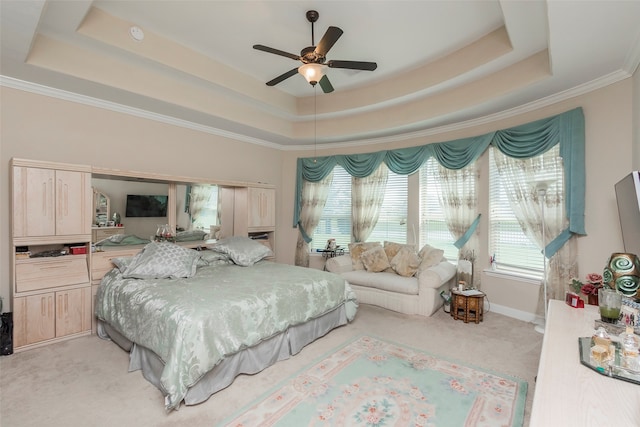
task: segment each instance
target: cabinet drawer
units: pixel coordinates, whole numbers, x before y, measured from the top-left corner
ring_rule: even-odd
[[[92,281],[96,281],[102,279],[103,275],[116,266],[112,263],[112,259],[122,257],[134,257],[142,248],[135,248],[137,249],[119,250],[100,252],[95,252],[92,256],[92,262],[91,275]]]
[[[125,227],[108,227],[104,228],[96,228],[92,229],[93,236],[92,237],[93,242],[98,242],[114,235],[121,234],[125,234]]]
[[[16,292],[24,292],[62,286],[76,284],[88,283],[89,279],[88,274],[87,259],[86,255],[68,256],[38,259],[21,260],[16,262]]]

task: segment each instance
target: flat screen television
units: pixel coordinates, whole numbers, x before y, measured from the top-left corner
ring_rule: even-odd
[[[126,217],[166,217],[167,215],[168,195],[127,195],[126,207],[126,211],[125,213]]]
[[[640,171],[634,171],[615,184],[615,189],[621,228],[625,252],[635,254],[640,256]]]

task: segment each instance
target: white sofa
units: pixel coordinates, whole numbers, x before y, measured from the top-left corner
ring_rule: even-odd
[[[354,270],[351,258],[348,254],[328,259],[326,263],[326,269],[331,272],[339,274],[349,282],[355,292],[360,303],[371,304],[402,313],[430,316],[434,313],[443,305],[444,301],[440,294],[442,290],[446,293],[455,286],[456,266],[447,261],[442,261],[438,264],[421,272],[419,276],[404,277],[392,272],[372,272],[364,270]]]

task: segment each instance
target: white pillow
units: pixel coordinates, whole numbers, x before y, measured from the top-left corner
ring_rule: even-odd
[[[273,252],[266,246],[247,237],[239,236],[235,236],[226,238],[208,246],[210,250],[228,255],[231,260],[236,264],[242,266],[250,266],[267,257],[273,256]]]
[[[420,251],[418,255],[421,261],[416,274],[418,276],[424,271],[438,264],[443,260],[444,256],[444,250],[433,247],[428,244],[426,244]]]
[[[414,276],[417,271],[420,264],[420,259],[417,253],[412,248],[408,247],[402,247],[398,252],[394,258],[390,262],[392,268],[397,274],[405,277],[409,277]]]
[[[165,242],[151,242],[143,248],[143,250],[133,257],[131,262],[123,273],[124,278],[154,279],[169,278],[186,278],[191,277],[196,274],[197,264],[200,257],[199,252],[191,249],[184,248],[173,243]]]

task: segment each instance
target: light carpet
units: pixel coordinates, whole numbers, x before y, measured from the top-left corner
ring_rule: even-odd
[[[510,376],[499,374],[436,357],[425,352],[366,336],[349,343],[275,388],[250,407],[241,409],[241,414],[226,423],[227,427],[288,426],[416,426],[453,427],[468,426],[481,427],[522,426],[528,382]]]
[[[476,324],[457,321],[441,310],[430,317],[409,316],[362,303],[353,323],[336,329],[307,346],[298,354],[255,375],[241,375],[228,387],[201,404],[166,413],[162,393],[143,378],[140,372],[128,372],[128,354],[115,344],[92,335],[0,357],[0,427],[87,427],[129,427],[218,426],[239,410],[285,380],[345,343],[361,336],[372,336],[471,365],[524,378],[529,385],[526,402],[524,425],[528,423],[543,335],[536,332],[532,324],[491,312],[486,312],[482,323]]]

